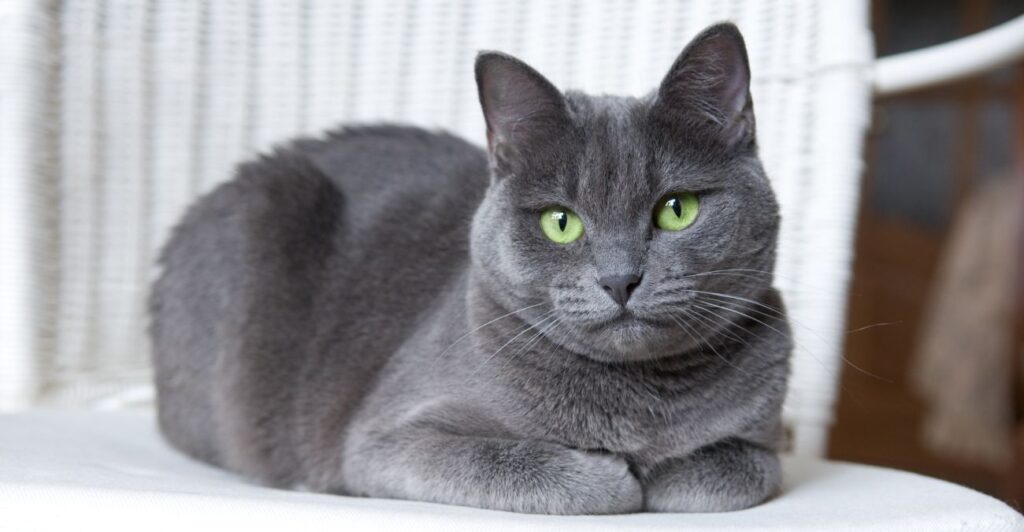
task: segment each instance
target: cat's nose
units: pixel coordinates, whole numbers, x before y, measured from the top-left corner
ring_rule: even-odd
[[[625,306],[633,291],[640,282],[642,276],[631,274],[624,275],[610,275],[600,278],[599,282],[607,293],[621,306]]]

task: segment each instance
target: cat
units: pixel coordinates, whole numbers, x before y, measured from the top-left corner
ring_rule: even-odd
[[[474,68],[487,129],[486,150],[448,134],[394,125],[345,127],[317,139],[298,139],[238,168],[235,177],[192,205],[166,245],[149,303],[160,427],[169,443],[191,456],[272,486],[358,496],[409,499],[509,511],[554,514],[729,511],[754,506],[778,493],[780,483],[781,407],[789,371],[788,323],[772,275],[779,221],[778,206],[757,154],[746,45],[734,24],[710,26],[687,45],[656,90],[641,98],[562,93],[533,68],[507,54],[480,52]]]

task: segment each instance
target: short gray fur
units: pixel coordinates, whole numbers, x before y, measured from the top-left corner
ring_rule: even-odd
[[[513,511],[559,514],[595,514],[643,511],[723,511],[749,507],[775,494],[779,487],[780,409],[786,386],[790,340],[781,301],[771,282],[779,219],[777,205],[757,155],[745,47],[734,25],[709,27],[684,50],[658,89],[642,99],[560,92],[530,67],[509,56],[486,51],[477,58],[476,73],[488,129],[488,152],[447,134],[396,126],[351,127],[294,143],[239,167],[236,177],[192,205],[162,253],[163,273],[152,289],[151,312],[160,426],[169,442],[192,456],[270,485],[342,494],[421,500]],[[694,224],[678,233],[658,229],[651,220],[659,198],[679,190],[699,193],[701,210]],[[585,235],[567,246],[548,241],[539,228],[540,211],[552,205],[568,206],[584,220]],[[624,308],[615,302],[596,280],[609,274],[642,277]]]

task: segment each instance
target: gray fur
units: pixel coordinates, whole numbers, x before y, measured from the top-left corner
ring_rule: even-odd
[[[303,139],[240,167],[235,178],[195,203],[162,254],[163,273],[153,288],[151,307],[160,428],[173,445],[199,459],[227,468],[269,485],[353,495],[412,499],[516,511],[559,514],[649,511],[721,511],[749,507],[771,496],[779,487],[780,410],[788,372],[789,332],[778,294],[771,286],[778,208],[756,154],[745,51],[736,28],[721,24],[705,31],[681,55],[659,90],[641,99],[559,92],[528,66],[503,54],[481,53],[476,75],[487,122],[490,154],[450,135],[397,126],[344,128],[318,140]],[[654,206],[667,192],[700,192],[701,212],[692,226],[679,232],[662,231],[652,224]],[[539,230],[540,211],[551,205],[569,206],[585,221],[585,236],[566,246],[551,243]],[[623,274],[643,275],[624,310],[599,286],[598,277]]]

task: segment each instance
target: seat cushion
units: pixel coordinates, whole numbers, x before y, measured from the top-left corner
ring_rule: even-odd
[[[784,457],[785,492],[767,503],[744,511],[716,514],[638,514],[614,516],[552,516],[526,515],[416,502],[336,496],[279,490],[253,485],[227,472],[195,462],[173,450],[160,438],[150,413],[35,412],[0,416],[0,528],[7,530],[212,530],[217,526],[233,530],[442,530],[446,531],[555,530],[798,530],[999,531],[1024,530],[1024,518],[996,499],[957,485],[911,473],[868,466]]]

